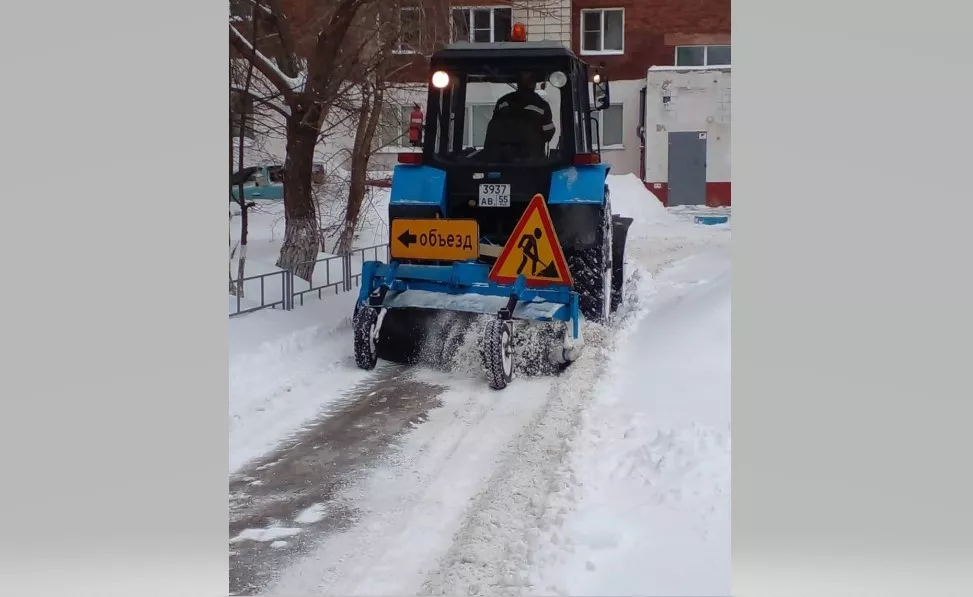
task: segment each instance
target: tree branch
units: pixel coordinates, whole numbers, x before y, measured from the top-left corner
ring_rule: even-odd
[[[230,23],[229,28],[231,44],[254,65],[257,70],[272,84],[277,88],[289,104],[295,101],[295,90],[300,82],[284,74],[269,58],[257,51],[251,43]]]
[[[268,98],[257,94],[250,90],[245,90],[238,87],[231,86],[232,90],[250,97],[254,101],[255,105],[260,105],[268,107],[286,118],[290,115],[289,110],[282,106],[277,104],[272,101],[276,95]]]
[[[265,0],[269,6],[269,10],[273,16],[275,23],[275,27],[280,37],[284,62],[281,66],[288,75],[296,77],[302,67],[301,60],[297,54],[297,48],[292,31],[289,19],[281,7],[279,0]]]

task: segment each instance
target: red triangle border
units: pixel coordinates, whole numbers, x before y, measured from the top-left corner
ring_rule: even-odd
[[[498,272],[512,251],[516,243],[516,239],[520,237],[534,209],[539,211],[541,222],[548,239],[551,239],[551,245],[555,264],[563,279],[550,281],[527,279],[527,287],[538,286],[561,285],[573,286],[573,280],[565,258],[559,239],[554,231],[549,211],[542,195],[536,193],[532,199],[493,266],[489,274],[489,279],[499,284],[513,284],[517,278],[499,276]]]

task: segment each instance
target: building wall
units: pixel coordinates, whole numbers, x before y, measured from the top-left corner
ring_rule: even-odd
[[[665,203],[667,194],[668,166],[668,133],[673,132],[707,132],[706,174],[708,206],[730,205],[731,185],[731,69],[707,70],[675,70],[671,68],[651,69],[647,76],[645,170],[643,178],[648,188]]]
[[[571,18],[572,4],[571,0],[519,0],[513,12],[513,22],[523,22],[527,27],[528,41],[560,41],[570,48],[571,38]]]
[[[622,105],[622,145],[603,145],[601,155],[602,162],[611,166],[610,174],[619,174],[638,173],[640,160],[640,140],[638,134],[640,115],[640,90],[645,86],[644,81],[610,81],[611,105]],[[589,84],[589,93],[593,98],[593,91]]]
[[[682,0],[574,0],[572,10],[572,49],[592,65],[599,65],[603,63],[611,80],[626,80],[643,79],[647,68],[653,66],[674,64],[676,45],[730,44],[730,0],[696,0],[689,2]],[[624,48],[621,54],[590,54],[581,51],[581,10],[592,8],[620,8],[624,10]]]

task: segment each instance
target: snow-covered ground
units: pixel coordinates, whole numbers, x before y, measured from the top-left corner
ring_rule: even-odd
[[[692,209],[665,210],[634,176],[610,177],[613,211],[634,217],[627,250],[627,301],[609,329],[590,324],[585,331],[588,348],[581,359],[557,377],[518,378],[502,393],[489,390],[480,374],[472,338],[456,357],[460,367],[449,373],[419,367],[409,371],[410,378],[443,389],[425,420],[398,438],[374,465],[342,486],[329,503],[303,506],[268,528],[253,528],[234,534],[231,550],[254,540],[278,551],[294,537],[306,536],[328,511],[349,507],[357,513],[351,526],[313,539],[306,550],[275,571],[263,594],[419,594],[729,595],[729,381],[730,226],[694,225]],[[246,470],[255,459],[276,450],[335,407],[349,387],[388,371],[363,372],[353,364],[350,322],[354,296],[350,293],[309,302],[291,312],[257,312],[230,321],[230,473]]]
[[[586,412],[566,469],[568,489],[553,499],[557,507],[569,510],[561,527],[554,530],[542,545],[539,569],[534,578],[540,590],[575,595],[728,595],[730,583],[730,326],[730,258],[723,250],[685,258],[661,274],[655,281],[656,294],[646,299],[650,305],[641,320],[619,337],[599,390]]]

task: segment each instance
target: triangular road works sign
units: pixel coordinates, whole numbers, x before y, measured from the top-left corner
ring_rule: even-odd
[[[499,284],[513,284],[519,275],[524,275],[528,286],[563,285],[572,285],[572,280],[561,245],[554,229],[549,211],[542,195],[535,194],[504,247],[490,273],[489,278]]]

